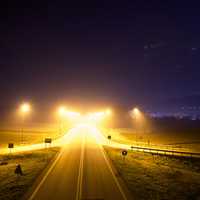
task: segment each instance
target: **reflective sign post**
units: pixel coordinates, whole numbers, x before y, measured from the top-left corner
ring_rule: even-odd
[[[45,138],[44,142],[45,144],[45,149],[49,143],[49,146],[51,146],[52,140],[51,138]]]
[[[14,149],[14,143],[8,143],[8,147],[10,151],[11,154],[13,147]]]
[[[122,154],[124,162],[125,160],[126,155],[127,157],[128,151],[127,150],[122,150],[121,154]]]

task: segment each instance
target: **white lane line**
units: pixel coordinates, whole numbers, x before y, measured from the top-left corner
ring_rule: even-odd
[[[79,167],[78,178],[77,185],[76,200],[80,200],[82,195],[82,191],[83,175],[83,166],[84,158],[85,142],[85,132],[84,135],[82,139],[81,150],[80,162]]]
[[[32,194],[29,198],[28,200],[33,200],[35,197],[37,193],[47,178],[57,163],[64,151],[65,150],[61,150],[61,151],[54,162],[53,162],[51,166],[43,177],[39,184],[37,186]]]
[[[124,200],[127,200],[127,198],[120,184],[115,175],[115,173],[114,173],[109,161],[102,146],[97,142],[102,152],[103,156],[110,171],[117,186]]]
[[[47,178],[52,171],[53,169],[56,165],[60,158],[64,152],[65,151],[65,147],[63,148],[62,148],[59,154],[48,170],[44,175],[42,179],[35,189],[34,190],[30,197],[29,196],[28,200],[33,200],[35,197],[37,193],[40,189],[41,187],[44,183]],[[72,129],[68,134],[67,136],[68,140],[66,143],[67,146],[72,140],[75,136],[75,135],[72,131],[74,130]]]

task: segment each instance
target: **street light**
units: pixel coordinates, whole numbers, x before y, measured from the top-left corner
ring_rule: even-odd
[[[133,109],[133,114],[135,118],[138,118],[141,114],[141,112],[137,107]]]
[[[59,116],[59,134],[61,135],[62,134],[63,124],[63,119],[66,115],[67,111],[65,106],[62,106],[58,107],[58,108],[57,112]]]
[[[60,106],[58,109],[58,113],[60,117],[64,117],[62,116],[66,115],[66,107],[64,106]]]
[[[105,112],[107,116],[108,114],[108,116],[112,114],[112,110],[109,108],[108,109],[107,108]]]
[[[24,103],[20,106],[20,110],[22,114],[24,114],[30,111],[30,107],[29,103]]]
[[[140,109],[136,107],[132,109],[130,113],[131,117],[134,119],[135,123],[136,138],[136,144],[139,138],[138,133],[138,132],[142,123],[142,114],[140,110],[138,110]]]
[[[22,120],[21,135],[21,142],[20,140],[21,144],[23,144],[23,127],[25,119],[25,115],[26,115],[30,112],[31,108],[30,104],[28,103],[23,103],[22,105],[21,103],[19,110],[22,116]]]

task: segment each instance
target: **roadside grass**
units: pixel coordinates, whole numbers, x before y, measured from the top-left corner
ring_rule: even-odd
[[[120,149],[115,149],[108,147],[104,147],[108,155],[112,161],[117,170],[118,175],[122,177],[133,195],[133,199],[137,200],[158,200],[162,199],[171,200],[200,200],[200,159],[190,158],[165,156],[153,155],[146,153],[132,151],[128,151],[128,154],[124,160],[122,157]]]
[[[30,131],[30,132],[28,131],[23,133],[23,144],[26,145],[34,144],[38,143],[42,143],[44,142],[44,138],[48,137],[52,137],[50,138],[54,139],[58,137],[58,133],[54,132],[39,133]],[[17,146],[20,145],[21,141],[21,133],[16,131],[17,132],[7,131],[0,131],[0,148],[4,148],[8,146],[8,143],[14,143],[16,147]]]
[[[180,132],[136,132],[135,130],[131,129],[112,129],[108,130],[104,130],[102,131],[106,136],[106,138],[108,134],[112,136],[112,140],[120,143],[138,146],[150,147],[155,148],[161,148],[173,150],[177,150],[195,152],[200,152],[200,133],[196,132],[188,132],[186,133]]]
[[[37,177],[44,169],[60,149],[61,148],[55,147],[54,148],[50,148],[41,150],[37,150],[29,152],[20,153],[5,155],[0,155],[0,163],[3,162],[7,162],[7,165],[0,165],[0,199],[3,200],[17,200],[22,198],[26,191],[30,188]],[[20,164],[22,169],[23,175],[21,176],[17,176],[14,172],[17,164]]]
[[[48,137],[52,138],[53,140],[59,137],[60,135],[59,129],[58,125],[54,124],[45,125],[29,124],[24,127],[23,128],[23,138],[22,137],[21,126],[17,125],[3,124],[2,126],[0,123],[0,149],[8,146],[8,143],[14,143],[15,146],[17,146],[21,144],[21,140],[23,139],[23,143],[25,145],[29,145],[39,143],[43,143],[45,138]],[[69,128],[70,127],[65,126],[63,130],[63,133],[66,133]]]

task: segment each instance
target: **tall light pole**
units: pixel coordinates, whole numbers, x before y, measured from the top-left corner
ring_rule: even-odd
[[[64,106],[60,106],[57,111],[59,116],[59,135],[63,134],[62,133],[63,123],[63,117],[67,116],[66,115],[66,107]]]
[[[135,120],[135,124],[136,136],[136,145],[138,142],[139,137],[138,133],[141,122],[142,118],[141,120],[142,116],[141,111],[136,107],[131,111],[131,115],[134,120]]]
[[[22,123],[21,132],[21,136],[20,143],[23,144],[23,129],[25,118],[26,115],[30,112],[31,108],[30,104],[28,103],[23,103],[20,107],[20,113],[22,116]]]

